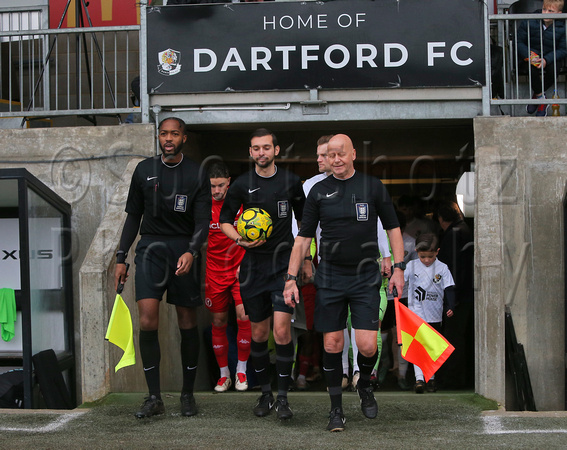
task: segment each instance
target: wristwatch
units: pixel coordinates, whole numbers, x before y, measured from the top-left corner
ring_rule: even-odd
[[[200,256],[200,252],[198,251],[192,250],[187,251],[190,253],[191,253],[194,259],[198,258]]]
[[[284,276],[284,281],[291,281],[289,280],[297,281],[298,277],[296,276],[294,276],[288,273],[287,272]]]
[[[406,267],[406,263],[403,261],[401,262],[395,263],[393,266],[394,270],[396,268],[402,269],[400,270],[405,271]]]

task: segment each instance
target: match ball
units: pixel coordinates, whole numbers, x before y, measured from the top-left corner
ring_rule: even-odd
[[[259,239],[266,240],[271,234],[273,229],[271,217],[265,210],[258,208],[249,208],[242,213],[237,222],[237,231],[242,237],[248,241],[254,241]]]

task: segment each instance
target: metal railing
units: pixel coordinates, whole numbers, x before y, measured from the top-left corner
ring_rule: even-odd
[[[490,66],[490,71],[489,85],[491,89],[491,97],[490,104],[497,107],[500,113],[508,114],[513,116],[526,115],[525,106],[530,104],[563,105],[567,104],[567,95],[565,79],[567,72],[566,60],[557,60],[554,52],[554,60],[548,62],[547,72],[552,71],[553,81],[545,99],[532,99],[532,82],[536,76],[534,85],[540,82],[541,88],[540,92],[544,92],[543,81],[543,66],[533,71],[528,62],[518,57],[517,46],[519,40],[518,31],[522,23],[531,19],[539,21],[543,19],[542,14],[498,14],[489,16],[490,26],[490,34],[487,38],[487,46],[491,46],[491,57],[487,62]],[[540,45],[532,42],[528,34],[527,45],[529,50],[541,56],[542,50]],[[567,27],[567,14],[546,14],[545,18],[563,22]],[[563,43],[567,46],[567,33],[562,39],[566,39]],[[556,28],[551,28],[554,38]],[[543,33],[540,26],[540,42]]]
[[[141,112],[143,121],[149,120],[149,97],[147,93],[146,74],[140,72],[140,67],[146,67],[145,40],[145,8],[142,8],[141,26],[96,27],[0,31],[0,117],[36,118],[62,116],[114,115]],[[562,60],[553,64],[554,78],[552,90],[561,98],[532,99],[530,85],[534,74],[526,68],[527,64],[517,58],[516,45],[519,23],[528,19],[542,20],[542,14],[489,14],[486,36],[486,47],[501,51],[501,60],[495,63],[498,52],[487,58],[488,86],[492,89],[486,99],[490,106],[483,108],[484,113],[503,113],[513,115],[524,115],[526,104],[567,104],[567,93],[565,77],[567,73],[567,64]],[[141,96],[142,108],[136,108],[131,99],[131,82],[138,74],[141,78]],[[545,17],[567,22],[567,14],[550,14]],[[497,85],[497,75],[502,75],[501,86]]]
[[[130,83],[140,72],[139,51],[140,26],[119,26],[17,31],[0,31],[0,94],[0,117],[50,117],[68,115],[95,115],[124,114],[139,111],[132,103]]]

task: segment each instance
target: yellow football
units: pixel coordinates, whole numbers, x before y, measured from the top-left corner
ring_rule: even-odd
[[[264,210],[260,208],[249,208],[242,213],[237,222],[237,231],[243,238],[249,241],[254,241],[260,239],[264,240],[268,239],[272,232],[273,227],[270,215]]]

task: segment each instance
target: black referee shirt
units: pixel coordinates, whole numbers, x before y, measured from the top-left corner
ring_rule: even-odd
[[[166,167],[159,155],[145,160],[139,163],[134,172],[131,183],[126,206],[126,213],[137,215],[143,215],[140,231],[141,235],[173,236],[192,237],[195,230],[195,223],[206,221],[208,229],[211,213],[211,195],[210,182],[205,172],[200,170],[200,166],[184,156],[180,164],[173,167]],[[201,245],[196,243],[195,249],[199,249]],[[205,235],[202,243],[207,239]]]
[[[264,245],[246,250],[251,252],[269,254],[277,250],[282,251],[280,244],[287,243],[290,249],[293,245],[292,225],[292,208],[297,220],[301,220],[305,198],[300,178],[291,172],[276,167],[276,173],[270,177],[263,177],[258,175],[254,169],[237,178],[228,191],[220,215],[220,223],[232,223],[241,205],[243,205],[243,210],[254,207],[263,209],[270,214],[273,225],[273,232]]]
[[[350,179],[340,180],[331,175],[313,186],[307,197],[299,236],[314,238],[319,221],[321,226],[320,255],[322,260],[339,265],[357,265],[363,260],[375,260],[379,258],[379,252],[377,240],[377,220],[379,216],[386,231],[400,226],[389,194],[379,179],[356,171]]]

